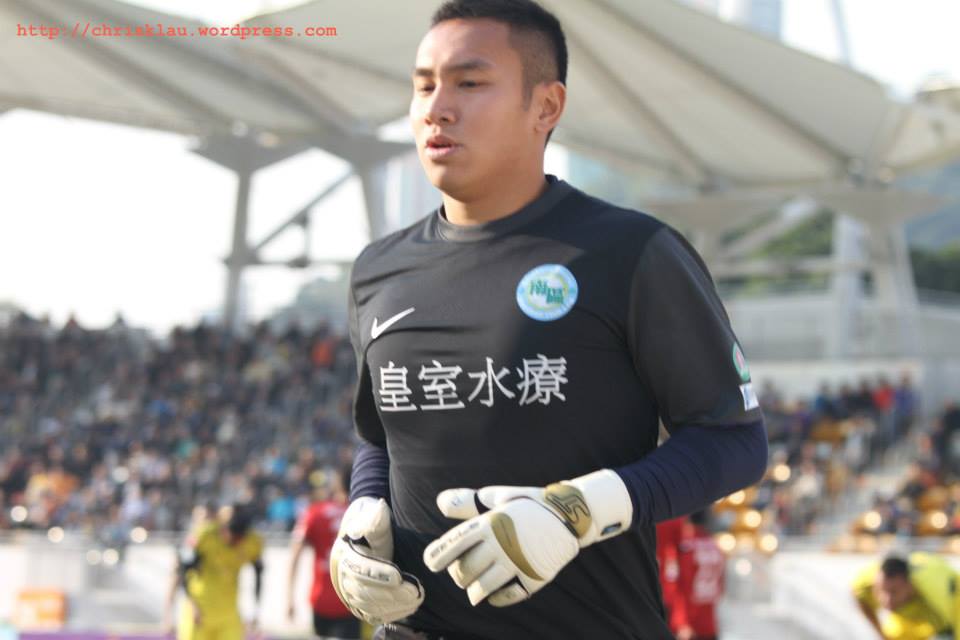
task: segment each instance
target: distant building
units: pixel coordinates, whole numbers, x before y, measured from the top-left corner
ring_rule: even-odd
[[[737,0],[733,10],[732,19],[737,23],[775,39],[781,39],[783,11],[782,0]]]
[[[681,0],[682,2],[708,13],[714,14],[718,13],[719,5],[719,0]]]
[[[942,209],[929,215],[910,221],[907,225],[907,235],[911,246],[935,251],[960,242],[960,199],[960,162],[955,162],[945,166],[921,171],[901,179],[897,183],[904,188],[929,192],[943,197],[947,202]]]
[[[13,321],[22,311],[20,308],[11,302],[0,301],[0,327],[5,327],[10,325]]]
[[[735,23],[776,39],[780,39],[782,32],[783,8],[783,0],[679,0],[679,1],[705,12]]]

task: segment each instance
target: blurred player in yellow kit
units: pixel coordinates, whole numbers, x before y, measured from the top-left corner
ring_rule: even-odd
[[[238,580],[240,571],[245,564],[251,563],[255,572],[255,598],[259,609],[263,565],[262,560],[263,538],[251,530],[252,516],[241,506],[226,509],[216,518],[199,522],[178,555],[176,582],[185,588],[186,598],[181,607],[177,630],[177,640],[243,640],[246,630],[238,608]],[[255,613],[249,624],[252,632],[258,625]],[[169,606],[173,603],[174,588],[171,592]]]
[[[943,559],[929,553],[913,552],[907,558],[890,556],[881,563],[872,563],[859,572],[853,583],[853,591],[861,610],[880,635],[887,640],[926,640],[936,638],[952,638],[960,640],[960,595],[958,591],[958,572]],[[889,613],[882,619],[877,613],[884,609]]]

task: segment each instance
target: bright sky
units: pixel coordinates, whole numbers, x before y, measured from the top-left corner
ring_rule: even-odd
[[[188,151],[188,140],[178,136],[19,111],[0,116],[0,302],[13,302],[34,313],[48,313],[59,323],[72,311],[88,326],[105,326],[121,310],[129,322],[161,332],[220,308],[225,272],[220,261],[228,252],[236,181],[232,174]],[[920,81],[938,74],[960,79],[959,1],[955,0],[846,0],[845,7],[854,66],[892,85],[898,95],[909,96]],[[343,163],[320,152],[310,152],[257,174],[252,195],[250,239],[257,240],[344,170]],[[358,183],[351,183],[316,213],[312,244],[316,256],[350,259],[364,246],[367,234]],[[786,0],[784,37],[789,44],[835,59],[837,51],[829,0]],[[300,285],[317,275],[313,270],[251,269],[246,277],[249,310],[257,318],[289,302]],[[257,13],[291,4],[291,0],[142,0],[140,4],[227,24]],[[274,254],[293,257],[302,245],[295,236],[273,249]]]
[[[919,84],[933,76],[945,76],[960,82],[960,40],[957,36],[957,27],[960,23],[960,3],[956,0],[842,0],[854,67],[892,86],[897,94],[906,97],[912,95]],[[791,45],[834,60],[839,57],[830,0],[784,0],[784,39]]]

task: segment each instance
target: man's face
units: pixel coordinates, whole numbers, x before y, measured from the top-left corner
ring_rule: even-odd
[[[904,605],[915,595],[915,591],[908,578],[901,576],[886,577],[881,571],[876,582],[876,597],[881,607],[888,610],[894,610]]]
[[[470,199],[495,186],[500,176],[509,175],[513,168],[536,152],[542,153],[542,144],[535,131],[536,119],[528,105],[524,105],[523,70],[520,54],[509,42],[510,31],[507,25],[486,19],[456,20],[441,22],[425,36],[417,52],[410,117],[420,159],[432,184],[445,193],[460,200]]]

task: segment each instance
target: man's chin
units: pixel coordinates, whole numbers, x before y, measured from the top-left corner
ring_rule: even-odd
[[[471,183],[469,175],[461,169],[448,166],[438,166],[428,166],[426,172],[427,177],[433,186],[445,194],[458,199],[458,193],[462,193]]]

